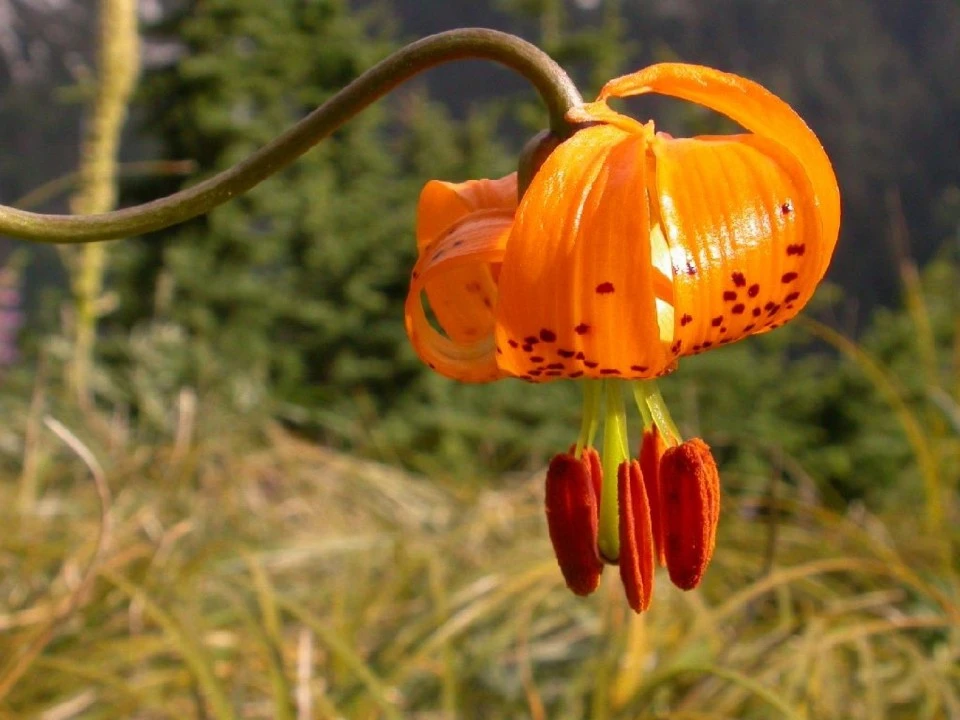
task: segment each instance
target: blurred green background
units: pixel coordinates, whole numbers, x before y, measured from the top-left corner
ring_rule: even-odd
[[[832,271],[802,319],[776,332],[688,360],[661,385],[685,436],[701,435],[715,448],[725,486],[720,549],[702,589],[685,595],[662,582],[650,614],[629,618],[613,577],[587,602],[567,596],[550,552],[539,495],[543,465],[576,436],[581,398],[576,384],[461,386],[428,372],[406,344],[401,309],[415,255],[413,228],[417,192],[426,180],[499,176],[513,169],[522,143],[547,121],[532,89],[500,68],[472,61],[444,66],[404,86],[253,192],[183,226],[109,245],[86,401],[71,386],[79,314],[67,280],[77,256],[0,238],[0,347],[0,520],[0,717],[845,718],[960,718],[960,291],[960,4],[952,0],[647,0],[392,0],[143,0],[139,6],[142,68],[123,136],[117,180],[120,206],[156,198],[233,164],[275,136],[404,41],[456,26],[482,25],[515,32],[543,47],[571,73],[587,99],[609,78],[664,59],[704,63],[757,79],[792,104],[821,138],[836,167],[845,206],[841,237]],[[0,1],[0,202],[66,212],[98,84],[96,2]],[[731,131],[726,120],[684,103],[644,99],[628,109],[676,135]]]

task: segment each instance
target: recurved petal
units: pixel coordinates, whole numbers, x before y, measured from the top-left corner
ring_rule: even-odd
[[[598,100],[655,92],[691,101],[726,115],[752,132],[779,143],[799,160],[809,176],[820,212],[823,225],[823,244],[817,265],[817,281],[826,273],[838,236],[841,210],[839,190],[833,168],[818,138],[790,106],[758,84],[736,75],[701,66],[678,63],[661,63],[610,81],[602,89]]]
[[[498,378],[489,307],[496,303],[495,287],[480,286],[478,293],[469,287],[470,279],[481,276],[502,261],[512,221],[512,212],[499,210],[473,212],[450,228],[423,251],[413,271],[410,289],[405,304],[405,324],[408,336],[419,357],[433,369],[450,378],[467,382],[487,382]],[[443,291],[430,296],[431,306],[448,335],[441,334],[427,319],[422,296],[424,289],[433,287]],[[450,332],[449,318],[457,314],[458,322],[465,322],[472,311],[476,313],[478,326],[464,339],[464,327],[457,333]],[[444,309],[448,325],[444,325]]]
[[[493,326],[493,305],[496,298],[496,272],[500,268],[481,263],[471,263],[432,277],[423,287],[438,323],[448,337],[456,342],[466,344],[474,342],[488,334]],[[471,214],[479,212],[500,211],[513,214],[517,204],[517,177],[514,173],[496,180],[482,179],[456,183],[432,180],[422,189],[417,214],[417,244],[420,253],[456,228]]]
[[[674,279],[675,355],[692,354],[776,327],[796,315],[812,295],[819,280],[819,259],[825,247],[822,228],[811,185],[801,163],[778,143],[753,135],[688,139],[655,138],[652,145],[656,161],[656,190],[658,219],[670,250]]]
[[[646,138],[605,124],[581,129],[550,155],[526,192],[520,206],[499,278],[499,301],[496,312],[496,339],[503,353],[497,360],[503,372],[533,380],[548,380],[560,377],[652,377],[665,368],[668,356],[661,340],[655,303],[655,275],[659,275],[652,264],[646,179]]]
[[[416,233],[418,249],[422,249],[436,240],[440,234],[472,212],[480,210],[495,210],[514,211],[517,206],[517,174],[513,173],[502,178],[470,180],[460,183],[432,180],[422,189],[418,203]]]
[[[609,124],[627,132],[639,134],[644,132],[645,126],[636,120],[613,110],[607,105],[606,101],[598,100],[598,101],[573,107],[566,114],[566,119],[572,122],[586,123],[591,122],[601,122]]]

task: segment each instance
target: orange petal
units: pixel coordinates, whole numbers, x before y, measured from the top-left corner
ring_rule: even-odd
[[[597,552],[598,508],[590,475],[589,461],[584,457],[579,460],[570,454],[560,454],[553,458],[548,469],[546,481],[545,505],[549,533],[559,565],[568,587],[577,595],[589,595],[597,588],[603,567]]]
[[[652,598],[655,561],[654,539],[652,529],[650,509],[639,462],[623,462],[618,469],[618,500],[620,548],[619,565],[621,579],[631,608],[638,613],[648,609]]]
[[[652,533],[657,561],[660,566],[665,565],[660,474],[660,465],[661,459],[666,449],[666,444],[656,424],[643,432],[639,461],[644,485],[650,508]]]
[[[664,528],[666,562],[671,580],[679,589],[690,590],[698,585],[713,555],[719,512],[719,478],[717,468],[709,448],[702,440],[695,438],[665,451],[660,467],[662,517]]]
[[[801,163],[777,143],[751,134],[724,138],[656,139],[652,144],[656,162],[657,210],[673,263],[675,340],[671,350],[678,355],[691,354],[781,325],[798,313],[811,297],[819,280],[819,263],[824,240],[812,188]]]
[[[481,263],[473,263],[434,277],[425,284],[425,291],[438,323],[450,339],[460,343],[471,343],[488,334],[493,326],[493,307],[496,297],[496,274],[500,268]],[[417,214],[417,244],[421,253],[469,215],[478,211],[499,210],[512,213],[517,206],[517,179],[515,173],[497,180],[472,180],[462,183],[431,181],[422,189]]]
[[[419,251],[436,240],[440,234],[472,212],[479,210],[497,210],[514,211],[517,206],[517,174],[513,173],[498,180],[482,179],[456,183],[434,180],[427,183],[421,192],[417,209],[416,237]]]
[[[446,298],[454,305],[475,301],[476,295],[468,287],[454,284],[454,280],[462,280],[464,272],[501,263],[512,222],[512,214],[505,210],[473,212],[451,228],[440,238],[424,249],[413,271],[411,285],[405,305],[405,325],[409,338],[419,357],[433,369],[450,378],[468,382],[485,382],[498,378],[493,339],[489,324],[484,334],[469,342],[441,335],[426,318],[421,293],[432,282],[441,283],[448,294]]]
[[[816,136],[790,106],[758,84],[735,75],[705,67],[678,63],[662,63],[610,81],[603,88],[598,99],[602,101],[610,97],[625,97],[653,92],[688,100],[722,113],[752,132],[779,143],[801,162],[811,182],[823,225],[823,246],[818,249],[816,281],[826,272],[838,237],[841,212],[839,190],[830,161]]]
[[[581,129],[552,153],[524,193],[501,271],[496,319],[496,340],[503,353],[497,362],[505,373],[537,380],[550,380],[559,377],[653,377],[664,369],[668,361],[657,320],[646,189],[646,138],[605,124]]]
[[[630,117],[617,112],[610,108],[604,100],[572,107],[565,116],[568,121],[581,123],[594,122],[601,122],[609,124],[629,133],[640,134],[644,132],[646,128],[642,123]]]

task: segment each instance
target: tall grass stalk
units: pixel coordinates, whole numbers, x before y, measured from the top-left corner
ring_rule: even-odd
[[[95,96],[88,116],[82,142],[78,189],[71,199],[71,211],[78,214],[96,214],[112,210],[116,203],[117,160],[122,130],[128,111],[128,105],[139,71],[140,58],[136,0],[101,0],[99,8],[98,67]],[[70,371],[72,387],[79,401],[86,407],[90,402],[89,379],[93,358],[106,262],[106,251],[104,243],[91,243],[78,251],[66,250],[75,302],[73,361]]]

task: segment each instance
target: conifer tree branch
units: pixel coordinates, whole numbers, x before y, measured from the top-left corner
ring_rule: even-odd
[[[0,205],[0,233],[37,242],[74,244],[133,236],[162,229],[200,215],[247,191],[271,175],[284,168],[361,111],[402,83],[423,71],[447,62],[463,59],[487,59],[506,66],[530,80],[542,97],[549,111],[551,130],[563,136],[569,132],[563,116],[569,108],[582,102],[578,91],[564,71],[540,49],[516,36],[488,29],[464,28],[429,36],[402,48],[369,69],[314,111],[271,142],[234,166],[196,185],[166,197],[121,210],[91,215],[53,215],[32,213]]]

